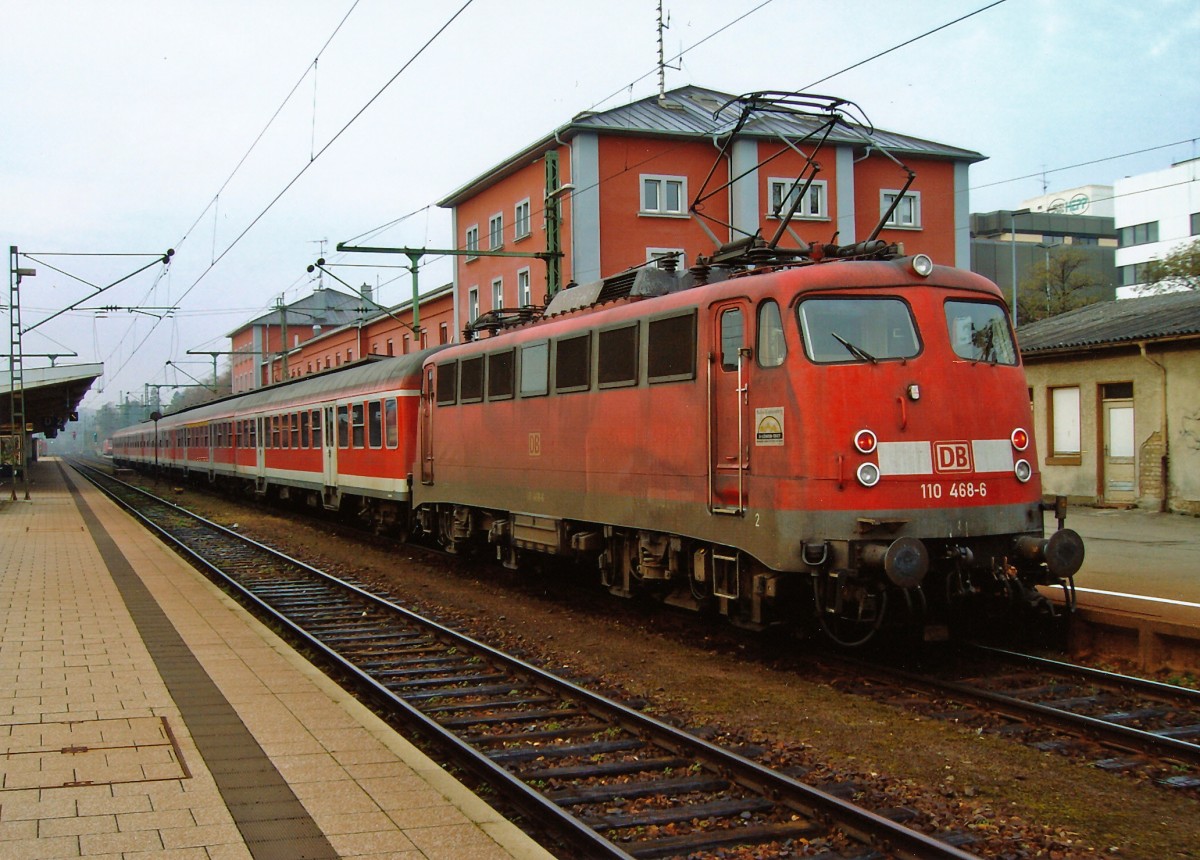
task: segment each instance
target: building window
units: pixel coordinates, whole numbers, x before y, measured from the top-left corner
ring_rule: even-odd
[[[410,336],[406,334],[402,336],[402,354],[406,355],[410,353]]]
[[[529,199],[528,198],[516,204],[514,215],[514,239],[519,239],[527,237],[531,234],[531,212]]]
[[[479,292],[478,287],[471,287],[468,293],[468,322],[472,323],[479,317]]]
[[[1200,212],[1192,213],[1190,217],[1190,235],[1195,236],[1200,235]]]
[[[641,175],[641,213],[653,215],[686,215],[686,177],[668,176]]]
[[[532,305],[531,276],[530,269],[526,268],[518,271],[517,276],[518,301],[520,307],[528,307]]]
[[[494,250],[501,248],[503,245],[503,217],[502,213],[498,213],[489,218],[489,249]]]
[[[1127,247],[1158,242],[1159,238],[1158,222],[1154,221],[1141,224],[1118,228],[1118,247]]]
[[[477,224],[467,228],[465,236],[465,249],[468,253],[465,259],[470,260],[477,259],[477,257],[473,252],[479,251],[479,229]]]
[[[921,227],[920,196],[919,192],[910,192],[902,195],[897,191],[881,190],[881,214],[888,211],[896,199],[900,198],[891,214],[885,222],[886,226],[915,229]]]
[[[1131,286],[1141,284],[1147,282],[1147,273],[1148,263],[1143,263],[1134,264],[1117,267],[1118,283],[1121,286]]]
[[[445,344],[449,343],[448,328],[448,324],[444,322],[439,325],[439,344]]]
[[[769,182],[770,205],[769,218],[781,218],[788,212],[803,188],[804,183],[793,179],[771,178]],[[827,219],[828,215],[826,206],[827,182],[822,180],[813,182],[805,193],[794,213],[794,218],[805,219]]]
[[[394,346],[392,338],[388,338],[386,342],[386,353],[389,357],[394,355]]]
[[[493,280],[491,285],[492,291],[492,309],[499,310],[504,307],[503,298],[503,281],[501,277]]]
[[[646,259],[647,262],[657,262],[660,269],[664,268],[663,261],[673,260],[676,271],[686,268],[686,254],[683,248],[647,248]]]
[[[1077,386],[1054,388],[1049,389],[1050,403],[1049,415],[1050,421],[1051,457],[1056,458],[1063,457],[1078,461],[1081,453],[1080,408],[1080,390]]]

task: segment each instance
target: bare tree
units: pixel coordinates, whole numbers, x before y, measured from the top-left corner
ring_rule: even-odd
[[[1017,302],[1018,323],[1022,324],[1057,315],[1101,300],[1103,296],[1097,288],[1103,285],[1101,277],[1090,267],[1084,252],[1068,247],[1059,247],[1050,250],[1043,261],[1037,263],[1019,285]]]

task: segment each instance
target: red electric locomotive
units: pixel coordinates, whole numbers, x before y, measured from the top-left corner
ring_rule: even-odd
[[[655,269],[559,293],[540,322],[448,349],[425,359],[414,490],[417,521],[449,549],[489,544],[509,567],[526,551],[588,558],[615,594],[647,591],[673,603],[714,611],[746,626],[813,619],[838,642],[863,643],[888,622],[942,626],[957,612],[981,602],[1045,604],[1034,586],[1068,582],[1082,561],[1082,543],[1070,529],[1043,539],[1043,509],[1026,384],[1000,292],[986,279],[916,258],[848,259],[739,273],[722,281],[689,286],[697,271],[677,277]]]

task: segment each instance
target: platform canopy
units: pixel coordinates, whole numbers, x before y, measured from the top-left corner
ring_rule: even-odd
[[[76,414],[79,404],[90,388],[95,379],[103,374],[103,363],[92,363],[44,368],[26,368],[23,373],[26,424],[32,426],[32,433],[42,433],[48,438],[54,438]],[[10,373],[5,371],[0,374],[0,433],[12,433],[12,382]]]

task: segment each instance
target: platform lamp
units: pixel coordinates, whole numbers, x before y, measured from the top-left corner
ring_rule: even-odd
[[[24,500],[29,501],[28,462],[26,458],[26,421],[23,374],[22,333],[20,314],[20,285],[22,278],[36,276],[36,269],[18,266],[19,254],[17,246],[10,246],[10,295],[9,308],[11,336],[10,341],[10,422],[15,430],[18,447],[14,467],[11,500],[16,501],[16,469],[20,468],[24,490]]]

